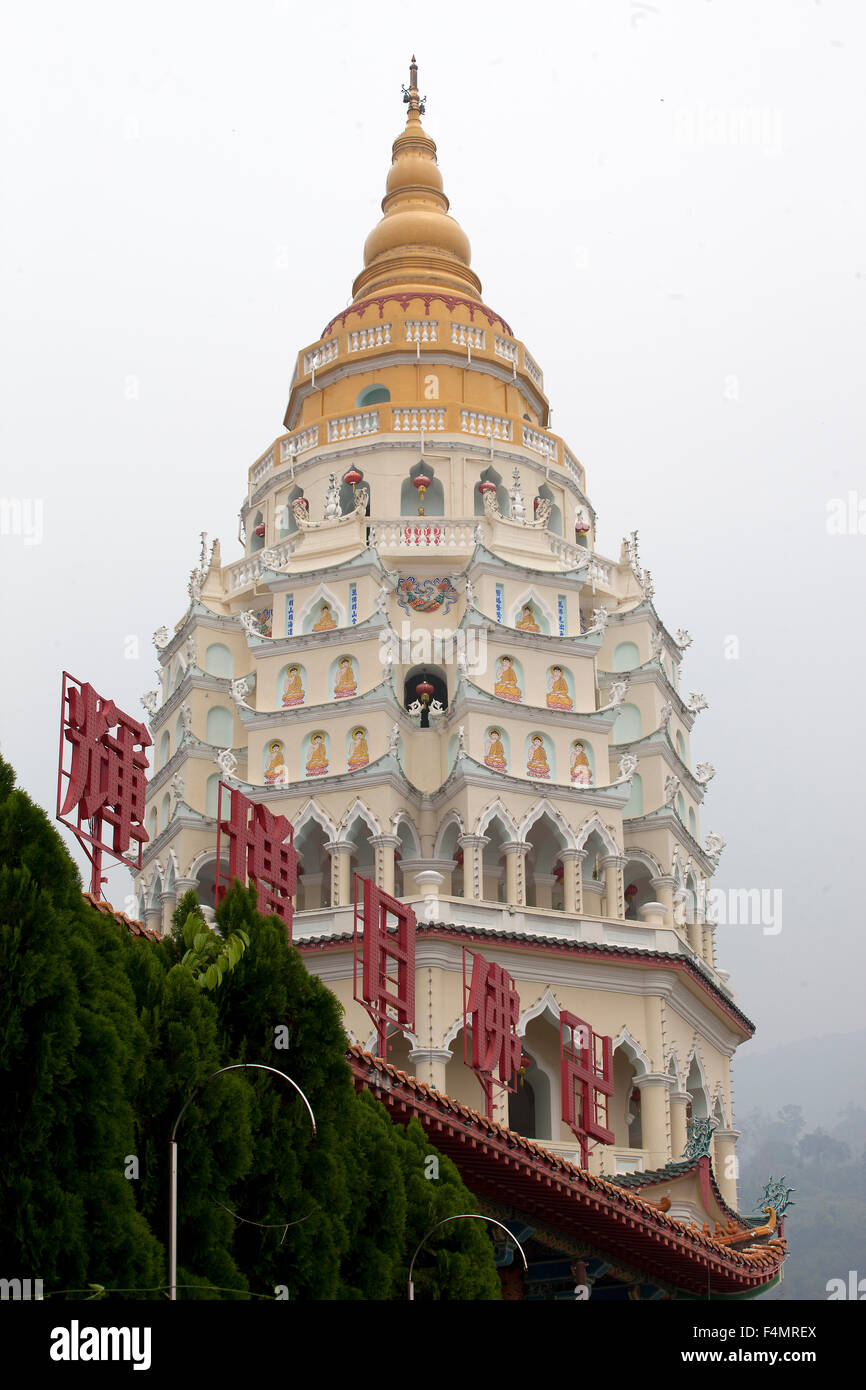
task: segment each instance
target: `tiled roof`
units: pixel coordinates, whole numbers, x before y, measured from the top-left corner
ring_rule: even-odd
[[[418,922],[416,936],[453,936],[477,940],[493,940],[505,945],[516,944],[578,955],[590,959],[606,958],[624,960],[643,966],[659,964],[682,971],[690,976],[711,994],[750,1036],[755,1032],[755,1025],[696,962],[684,955],[629,946],[574,941],[554,936],[500,929],[481,929],[461,924]],[[294,944],[301,952],[342,948],[352,944],[352,933],[331,934],[297,939]]]
[[[89,904],[103,915],[110,917],[120,926],[126,927],[132,935],[155,941],[160,940],[160,934],[137,920],[129,917],[107,902],[99,899],[90,892],[84,892],[83,897]]]
[[[529,1224],[536,1213],[546,1224],[674,1287],[706,1294],[708,1287],[715,1293],[755,1291],[774,1280],[786,1254],[786,1241],[780,1237],[741,1248],[726,1247],[719,1239],[669,1215],[621,1185],[580,1168],[536,1142],[510,1130],[353,1044],[347,1054],[359,1088],[371,1088],[396,1119],[404,1121],[415,1114],[429,1133],[432,1141],[455,1162],[467,1186],[480,1197],[508,1204],[525,1213]]]

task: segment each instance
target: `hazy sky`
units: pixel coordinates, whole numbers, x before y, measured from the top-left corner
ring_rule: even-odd
[[[692,631],[682,682],[711,701],[692,734],[693,757],[717,766],[701,823],[728,839],[716,885],[782,891],[782,931],[766,935],[760,924],[719,929],[719,960],[759,1029],[754,1050],[818,1033],[851,1031],[862,1023],[864,902],[862,697],[866,534],[857,534],[857,503],[866,497],[864,454],[864,8],[834,0],[452,4],[150,3],[147,7],[83,2],[7,9],[0,51],[4,120],[2,496],[42,507],[43,535],[0,534],[3,617],[2,748],[26,789],[54,814],[60,674],[64,666],[141,717],[138,695],[154,686],[152,631],[181,617],[201,529],[222,539],[224,561],[237,557],[237,516],[248,466],[280,431],[295,356],[345,304],[384,190],[391,143],[405,120],[400,91],[413,50],[453,212],[469,235],[486,302],[506,317],[543,368],[556,428],[585,465],[603,553],[618,556],[621,536],[636,527],[664,622]],[[828,532],[828,504],[855,494],[849,534]],[[111,871],[108,894],[119,902],[130,889],[124,870]]]

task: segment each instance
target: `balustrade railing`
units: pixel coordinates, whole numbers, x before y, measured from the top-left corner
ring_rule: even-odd
[[[447,413],[445,408],[406,407],[393,409],[393,428],[394,432],[407,431],[417,433],[421,431],[432,432],[445,430]]]
[[[328,442],[330,443],[378,432],[380,428],[378,410],[356,413],[334,419],[328,420]]]
[[[525,369],[530,378],[541,389],[543,379],[541,371],[536,362],[524,348],[523,356]]]
[[[405,333],[406,341],[415,343],[438,342],[438,321],[425,319],[418,321],[405,320]]]
[[[370,544],[380,550],[428,548],[463,550],[471,550],[481,537],[483,528],[477,518],[450,520],[443,518],[419,518],[405,517],[400,519],[370,521]]]
[[[517,345],[514,341],[497,335],[494,342],[494,351],[496,355],[512,363],[516,363],[518,359],[518,352]]]
[[[512,423],[509,419],[462,409],[461,414],[461,432],[493,439],[509,441],[513,440],[513,432]]]
[[[304,373],[309,373],[320,368],[336,358],[339,351],[339,342],[336,337],[304,353]]]
[[[352,331],[347,334],[347,352],[352,353],[374,347],[389,345],[391,341],[391,323],[380,324]]]
[[[456,345],[481,350],[485,349],[485,330],[472,326],[451,322],[451,342]]]
[[[553,461],[558,461],[558,442],[555,437],[547,435],[524,424],[522,434],[524,446]]]

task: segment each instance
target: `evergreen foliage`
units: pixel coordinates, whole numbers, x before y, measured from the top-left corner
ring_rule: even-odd
[[[171,934],[159,943],[130,936],[83,899],[78,871],[46,815],[15,787],[11,768],[0,758],[0,1261],[7,1277],[42,1278],[46,1293],[97,1284],[137,1297],[160,1297],[167,1280],[169,1138],[179,1113],[194,1091],[179,1127],[179,1286],[179,1298],[273,1297],[278,1288],[290,1299],[405,1299],[409,1260],[419,1241],[439,1219],[476,1209],[453,1164],[433,1148],[416,1120],[404,1132],[369,1093],[356,1094],[346,1054],[341,1005],[289,944],[280,919],[258,915],[254,893],[235,883],[217,911],[218,935],[208,929],[193,892],[178,903]],[[429,1239],[415,1269],[418,1298],[499,1298],[490,1239],[482,1222],[455,1222]],[[204,1083],[216,1070],[253,1062],[287,1073],[308,1096],[317,1120],[315,1139],[304,1102],[289,1082],[262,1070],[232,1071]],[[202,973],[225,961],[210,989],[201,987]],[[430,1157],[438,1158],[438,1179],[425,1176]],[[138,1178],[127,1177],[130,1156],[138,1161]]]

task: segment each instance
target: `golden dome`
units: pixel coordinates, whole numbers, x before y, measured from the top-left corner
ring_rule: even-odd
[[[408,89],[404,87],[404,100],[408,105],[406,128],[392,144],[392,162],[382,203],[383,217],[367,238],[364,249],[364,269],[354,281],[353,294],[355,300],[387,287],[408,286],[444,287],[480,300],[481,283],[470,267],[470,242],[458,223],[448,214],[449,202],[443,190],[442,176],[437,163],[435,142],[423,130],[420,117],[425,108],[417,87],[417,66],[413,55]]]

